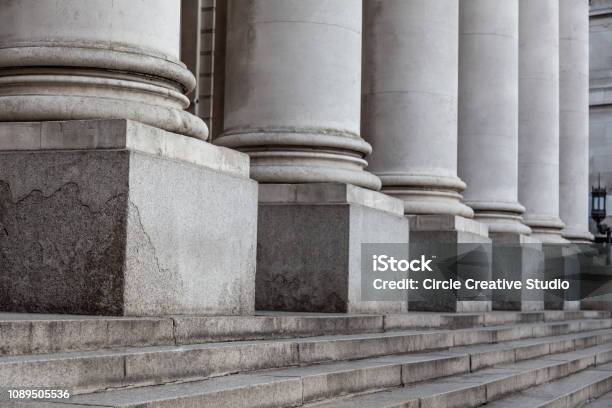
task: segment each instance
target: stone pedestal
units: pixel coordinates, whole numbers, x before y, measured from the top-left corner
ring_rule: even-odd
[[[261,310],[275,310],[309,312],[400,312],[406,309],[406,301],[386,302],[375,302],[363,301],[361,294],[361,246],[365,243],[407,243],[409,232],[408,221],[403,215],[403,202],[380,193],[345,184],[315,184],[260,184],[259,200],[256,289],[256,309]]]
[[[569,290],[559,289],[550,289],[545,291],[545,308],[548,310],[580,310],[581,286],[580,263],[581,249],[573,245],[553,245],[549,244],[543,246],[544,259],[545,265],[544,269],[545,279],[551,281],[558,279],[561,280],[567,280],[570,284]]]
[[[492,275],[491,264],[491,241],[488,236],[488,230],[485,224],[458,216],[428,215],[407,216],[410,221],[410,245],[411,259],[424,254],[457,262],[456,266],[451,269],[452,276],[435,276],[441,279],[451,279],[463,281],[469,278],[480,280],[490,280]],[[410,291],[408,297],[408,310],[420,311],[457,312],[483,312],[491,310],[491,300],[490,293],[480,293],[478,296],[475,292],[442,290],[438,291],[428,290]],[[430,272],[420,275],[423,279],[432,277]],[[410,277],[417,277],[412,272]]]
[[[514,289],[494,291],[492,297],[494,310],[539,311],[544,309],[544,292],[537,290],[529,290],[525,288],[525,284],[528,279],[544,280],[544,261],[541,241],[525,235],[501,233],[492,233],[491,237],[493,242],[493,269],[492,280],[504,279],[523,282],[523,288],[519,290]]]
[[[125,315],[196,314],[247,314],[253,311],[257,204],[257,184],[248,178],[248,157],[241,153],[213,146],[205,142],[126,120],[0,123],[0,311],[24,312]]]

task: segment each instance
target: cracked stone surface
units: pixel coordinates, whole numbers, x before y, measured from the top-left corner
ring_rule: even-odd
[[[117,154],[112,157],[95,153],[54,154],[0,153],[0,310],[20,312],[57,312],[122,314],[123,264],[124,260],[127,183],[119,180],[127,180],[127,154]]]
[[[124,150],[30,151],[0,153],[0,310],[17,312],[64,313],[118,315],[201,314],[243,314],[252,312],[254,307],[255,251],[257,209],[257,184],[251,180],[232,176],[197,165]]]

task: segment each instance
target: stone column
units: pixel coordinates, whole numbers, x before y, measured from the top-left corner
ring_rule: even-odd
[[[0,121],[39,121],[89,119],[132,119],[176,133],[206,139],[208,132],[205,123],[195,116],[183,111],[189,104],[189,99],[183,94],[195,88],[195,78],[179,60],[180,24],[180,0],[174,0],[118,0],[110,3],[104,0],[91,0],[85,3],[78,0],[47,1],[27,0],[2,0],[0,18]]]
[[[201,38],[202,36],[202,0],[181,0],[181,22],[180,55],[182,61],[193,75],[198,78],[200,74],[202,62]],[[197,80],[194,89],[187,95],[190,100],[189,112],[200,117],[199,108],[199,98],[200,94],[201,80]]]
[[[459,80],[458,151],[458,175],[468,184],[464,194],[464,201],[475,210],[475,220],[487,223],[493,243],[492,279],[524,280],[530,278],[542,278],[540,241],[528,236],[532,230],[523,223],[522,215],[525,209],[518,201],[518,115],[519,17],[519,0],[492,1],[488,0],[460,0]],[[512,291],[493,291],[493,309],[538,310],[543,308],[543,293]]]
[[[459,6],[457,0],[364,0],[364,62],[362,134],[373,147],[373,152],[369,159],[369,169],[381,179],[384,193],[403,199],[406,214],[427,214],[458,215],[471,218],[474,211],[462,203],[461,191],[465,190],[465,183],[457,177],[457,107],[458,77],[458,20]]]
[[[564,226],[559,217],[559,0],[519,0],[519,172],[519,201],[527,208],[523,216],[526,224],[532,229],[533,236],[541,239],[543,243],[559,243],[568,242],[561,237],[561,231]]]
[[[257,183],[249,178],[249,160],[246,154],[208,144],[206,124],[183,109],[190,103],[185,93],[194,87],[195,78],[179,60],[180,0],[0,0],[0,232],[1,273],[0,278],[0,311],[108,315],[218,314],[249,314],[254,308],[255,260],[257,209]]]
[[[589,210],[588,206],[589,188],[589,50],[589,6],[586,0],[559,0],[560,26],[560,157],[559,169],[560,177],[560,216],[566,227],[562,232],[564,238],[577,243],[587,243],[592,241],[593,237],[589,230]]]
[[[406,309],[405,294],[394,300],[367,299],[363,284],[360,257],[362,243],[407,243],[409,226],[404,216],[403,202],[379,192],[381,184],[377,176],[363,170],[367,164],[364,158],[372,149],[360,136],[361,98],[362,0],[234,0],[228,2],[228,16],[224,132],[214,143],[249,153],[252,177],[260,182],[259,197],[256,290],[257,309],[314,312],[398,312]]]
[[[529,234],[531,230],[522,223],[523,206],[518,203],[518,10],[518,0],[495,1],[485,0],[460,0],[459,80],[459,125],[458,174],[468,184],[464,194],[465,202],[474,209],[476,219],[488,223],[490,233],[502,232]]]
[[[252,177],[263,183],[341,182],[378,190],[381,184],[378,178],[363,170],[367,164],[364,157],[371,152],[371,147],[360,136],[362,0],[244,0],[229,2],[227,37],[227,55],[224,132],[214,143],[247,152],[251,158]]]
[[[364,32],[362,130],[365,139],[372,144],[373,152],[369,159],[369,169],[382,179],[382,192],[403,200],[405,213],[410,221],[410,235],[411,249],[418,248],[415,252],[467,258],[468,243],[474,253],[478,243],[490,249],[486,226],[472,220],[473,210],[462,202],[461,192],[465,189],[465,183],[457,177],[457,126],[459,2],[454,0],[364,0]],[[409,310],[452,311],[490,311],[491,303],[484,299],[477,300],[457,293],[424,291],[420,295],[411,290],[414,299],[408,298]],[[484,268],[464,268],[456,266],[454,279],[491,279],[490,252],[483,251]]]

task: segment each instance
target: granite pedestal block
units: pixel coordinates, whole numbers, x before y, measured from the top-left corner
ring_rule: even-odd
[[[490,234],[493,241],[493,279],[505,279],[511,281],[521,281],[523,284],[521,289],[515,289],[497,290],[493,292],[493,310],[539,311],[544,310],[544,294],[543,290],[527,289],[526,284],[528,279],[544,280],[544,261],[541,241],[522,234],[502,233]]]
[[[243,154],[130,121],[113,120],[0,124],[0,276],[0,311],[118,315],[208,314],[247,314],[253,312],[257,205],[257,184],[248,178],[248,157]]]
[[[570,286],[568,290],[560,289],[546,289],[544,295],[545,308],[548,310],[580,310],[579,302],[581,294],[580,269],[580,256],[582,256],[578,246],[571,244],[548,244],[543,246],[545,275],[545,279],[549,281],[562,280],[568,281]]]
[[[486,225],[460,216],[444,215],[415,215],[408,217],[410,224],[411,257],[415,257],[422,253],[439,258],[444,257],[448,260],[455,263],[444,276],[435,276],[439,279],[450,279],[464,281],[469,278],[487,281],[491,279],[491,243]],[[489,292],[478,292],[461,290],[457,291],[447,290],[423,290],[422,285],[420,290],[409,292],[408,301],[408,311],[464,312],[483,312],[491,310],[491,298]],[[432,273],[423,273],[417,279],[431,278]],[[418,274],[411,273],[412,278]]]
[[[408,243],[408,221],[403,215],[403,202],[377,192],[345,184],[260,184],[258,229],[256,289],[256,309],[261,310],[272,310],[310,312],[401,312],[406,310],[406,301],[363,301],[361,294],[361,245],[365,243]]]

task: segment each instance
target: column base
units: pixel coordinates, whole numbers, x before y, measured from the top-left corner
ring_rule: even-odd
[[[461,192],[467,187],[458,177],[430,176],[415,174],[390,173],[376,172],[383,183],[382,192],[400,199],[404,202],[405,215],[436,215],[443,216],[450,215],[463,217],[471,219],[474,215],[474,211],[462,202]]]
[[[588,231],[583,231],[576,229],[567,228],[562,231],[562,237],[574,244],[590,244],[594,241],[594,236]]]
[[[493,244],[493,267],[492,280],[505,279],[509,281],[521,281],[523,285],[522,289],[495,290],[492,295],[493,303],[493,310],[530,311],[539,311],[544,310],[544,290],[528,289],[525,286],[527,279],[544,279],[542,244],[539,240],[526,235],[509,233],[491,233]]]
[[[568,311],[580,311],[581,309],[580,301],[579,300],[573,301],[569,301],[565,300],[564,303],[563,310]]]
[[[547,281],[562,280],[568,280],[570,284],[569,290],[559,289],[551,289],[545,290],[545,306],[547,310],[573,310],[565,307],[574,307],[578,304],[581,297],[580,260],[580,249],[568,244],[564,245],[554,244],[545,244],[543,247],[545,271],[545,278]]]
[[[522,213],[526,210],[522,205],[516,202],[500,202],[478,201],[472,201],[466,200],[466,204],[473,208],[475,213],[474,220],[487,224],[490,234],[528,235],[531,234],[531,230],[523,221]]]
[[[254,310],[254,290],[257,184],[248,178],[248,158],[243,154],[214,146],[198,140],[126,120],[12,123],[0,123],[0,232],[0,253],[3,259],[0,269],[0,311],[23,312],[122,315],[208,314],[248,314]]]
[[[532,229],[531,237],[538,239],[544,244],[569,244],[569,241],[562,236],[562,231],[565,226],[559,217],[545,216],[523,215],[524,223]]]
[[[261,184],[259,200],[257,271],[256,278],[256,309],[261,310],[308,312],[404,312],[406,308],[405,301],[362,301],[361,296],[361,243],[407,243],[409,234],[408,220],[403,216],[403,202],[381,193],[346,184]]]
[[[491,280],[491,243],[486,225],[464,217],[448,215],[412,215],[407,217],[410,221],[410,234],[411,258],[419,257],[422,253],[442,259],[463,259],[458,266],[451,269],[452,276],[435,276],[440,279],[464,280],[470,278],[478,280]],[[411,290],[408,295],[408,311],[456,312],[482,312],[491,311],[492,304],[488,293],[474,300],[473,293],[467,294],[461,291],[439,290],[423,290]],[[432,277],[429,271],[427,275],[419,276],[415,273],[411,273],[411,277],[418,276],[419,280]]]

